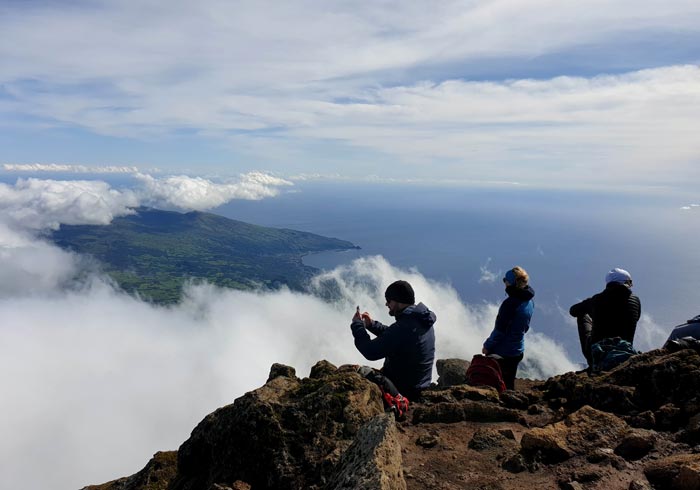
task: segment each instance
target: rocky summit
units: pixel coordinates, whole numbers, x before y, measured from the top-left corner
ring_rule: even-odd
[[[437,361],[440,379],[418,402],[412,401],[407,419],[396,423],[392,414],[384,414],[379,388],[359,376],[351,366],[337,367],[323,360],[314,365],[308,377],[298,378],[293,367],[275,364],[265,385],[206,416],[177,451],[159,452],[137,474],[83,490],[142,490],[383,489],[513,489],[700,490],[700,354],[690,349],[673,353],[657,350],[633,357],[610,372],[589,376],[586,372],[568,373],[543,381],[517,379],[516,388],[499,394],[495,389],[463,384],[467,361],[455,359]]]

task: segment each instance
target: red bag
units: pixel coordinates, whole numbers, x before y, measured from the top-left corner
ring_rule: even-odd
[[[503,378],[501,369],[499,364],[495,358],[476,354],[473,358],[469,367],[466,372],[466,378],[467,384],[474,386],[490,386],[496,388],[499,393],[503,392],[506,388]]]

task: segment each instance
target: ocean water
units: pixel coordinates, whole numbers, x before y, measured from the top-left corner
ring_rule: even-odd
[[[304,263],[323,269],[331,269],[365,255],[383,255],[392,265],[402,268],[415,268],[428,278],[450,284],[457,290],[464,303],[499,302],[505,297],[501,278],[505,271],[515,265],[521,265],[529,272],[536,295],[536,308],[532,326],[562,344],[574,359],[580,357],[576,330],[567,312],[571,305],[603,289],[605,273],[613,267],[623,267],[632,273],[635,293],[640,296],[647,324],[665,331],[699,313],[700,265],[697,248],[700,238],[700,207],[683,208],[693,202],[693,196],[659,192],[636,193],[540,190],[515,186],[492,188],[434,187],[418,185],[398,185],[330,183],[305,183],[275,198],[261,201],[234,201],[213,211],[224,216],[268,226],[292,228],[348,240],[360,246],[361,250],[323,253],[307,256]],[[486,280],[484,271],[496,274],[495,281]],[[658,346],[640,345],[643,349]]]

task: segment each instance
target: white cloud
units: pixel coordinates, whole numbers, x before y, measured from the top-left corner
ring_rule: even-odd
[[[35,230],[57,229],[60,224],[76,225],[81,224],[106,225],[115,217],[133,214],[133,208],[143,204],[176,208],[184,210],[204,210],[213,208],[235,199],[259,200],[279,194],[278,187],[294,185],[290,182],[261,172],[252,172],[241,176],[238,182],[221,184],[199,177],[177,176],[158,178],[145,174],[135,174],[139,184],[133,189],[116,190],[104,181],[64,180],[18,179],[15,185],[0,183],[0,222],[8,223],[15,228]]]
[[[13,229],[0,221],[0,298],[23,297],[28,295],[45,294],[51,294],[68,285],[74,278],[75,272],[79,265],[84,265],[83,261],[75,255],[65,251],[25,233]]]
[[[700,70],[696,65],[676,66],[697,43],[700,9],[694,1],[651,2],[644,5],[629,0],[577,2],[532,1],[526,8],[513,0],[486,2],[445,1],[436,6],[418,2],[381,2],[359,8],[342,2],[315,3],[299,0],[271,9],[257,2],[226,3],[215,0],[194,3],[178,2],[176,8],[163,9],[158,2],[104,2],[65,9],[51,4],[3,8],[0,29],[13,42],[0,44],[0,81],[5,96],[0,98],[0,112],[25,124],[37,117],[40,124],[85,129],[98,134],[167,142],[185,131],[201,139],[215,138],[230,142],[232,153],[297,173],[352,174],[353,178],[400,161],[415,178],[449,178],[483,180],[569,183],[629,182],[631,176],[648,183],[671,178],[686,181],[697,175],[698,144],[694,129],[700,102]],[[578,57],[570,50],[602,47],[582,63],[584,76],[555,76]],[[549,56],[551,69],[537,79],[509,70],[510,65],[526,67]],[[682,34],[690,39],[674,38],[664,56],[644,54],[657,38]],[[613,57],[625,63],[595,64],[607,46],[623,49],[629,45],[631,54]],[[486,65],[498,68],[489,81],[469,80]]]
[[[235,199],[256,200],[275,196],[279,193],[278,186],[294,185],[289,181],[259,172],[255,172],[242,175],[240,182],[219,184],[200,177],[191,177],[183,175],[156,179],[149,175],[140,174],[136,176],[142,187],[138,192],[143,202],[158,206],[176,207],[180,209],[203,210],[214,208]]]
[[[453,288],[428,280],[415,270],[397,270],[380,257],[365,258],[323,275],[318,282],[334,280],[341,294],[339,302],[327,303],[311,295],[285,291],[261,293],[225,290],[205,285],[190,287],[182,304],[171,307],[156,307],[119,293],[93,275],[82,289],[44,291],[26,284],[9,296],[0,289],[3,341],[0,345],[0,371],[12,373],[3,386],[5,402],[0,427],[4,440],[0,453],[3,464],[0,480],[2,488],[75,488],[134,473],[158,450],[176,449],[203,416],[264,382],[273,361],[293,365],[300,376],[307,376],[311,365],[322,358],[335,363],[367,363],[354,348],[349,325],[356,304],[383,322],[391,322],[383,303],[383,287],[400,276],[412,282],[418,299],[437,312],[436,332],[438,357],[470,357],[481,350],[481,344],[493,327],[497,304],[464,305]],[[527,336],[526,367],[531,373],[552,374],[573,368],[558,345],[532,332]],[[46,248],[36,248],[37,255],[46,253]],[[55,255],[48,260],[60,261],[64,258]]]
[[[635,334],[635,348],[639,350],[646,351],[658,348],[664,344],[668,337],[670,330],[668,327],[665,328],[655,322],[651,315],[642,312]]]
[[[488,268],[491,262],[491,258],[489,257],[484,265],[480,266],[480,271],[481,275],[478,281],[480,283],[486,282],[491,283],[495,283],[500,276],[501,272],[499,270],[498,272],[490,271]]]
[[[138,205],[138,200],[132,191],[119,191],[111,188],[107,183],[99,181],[83,181],[75,180],[67,181],[31,179],[18,179],[14,187],[0,182],[0,217],[26,229],[57,229],[60,224],[109,224],[114,217],[132,213],[131,208]]]
[[[34,163],[32,164],[3,164],[3,170],[10,172],[54,172],[77,173],[102,174],[127,173],[135,173],[139,171],[138,168],[129,166],[89,166],[69,164],[57,164],[53,163],[49,164]]]

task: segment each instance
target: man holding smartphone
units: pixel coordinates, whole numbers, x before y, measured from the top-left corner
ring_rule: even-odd
[[[415,304],[415,297],[413,289],[407,281],[399,280],[388,286],[385,293],[386,305],[391,316],[396,320],[390,327],[373,320],[367,312],[361,314],[358,308],[352,319],[351,327],[356,347],[365,358],[372,361],[385,358],[381,373],[393,383],[401,394],[411,400],[419,399],[421,391],[430,385],[435,354],[435,338],[433,326],[437,316],[422,303]],[[368,331],[376,337],[370,338]]]

